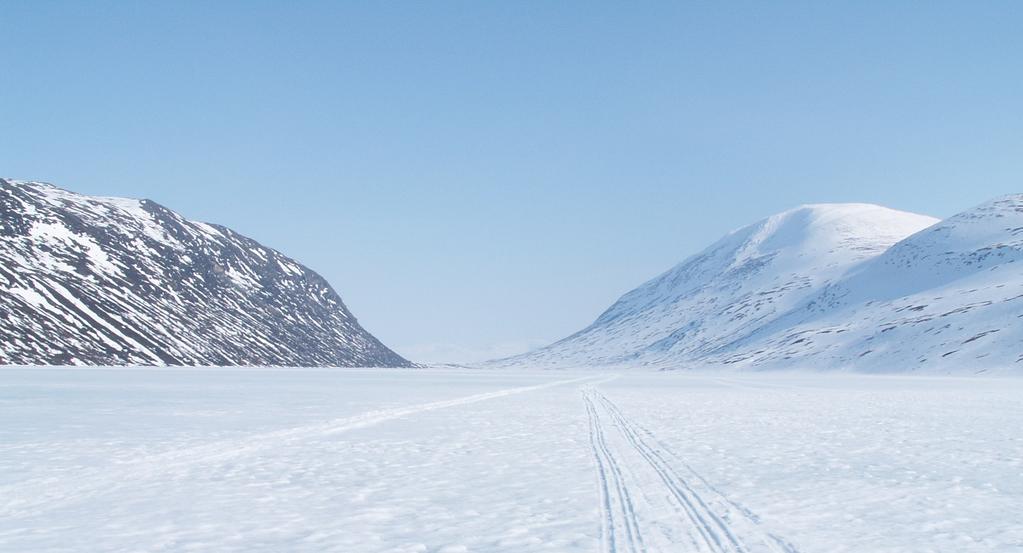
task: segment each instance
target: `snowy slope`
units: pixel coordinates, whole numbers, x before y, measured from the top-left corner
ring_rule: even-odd
[[[187,220],[152,201],[82,196],[43,183],[0,180],[0,364],[406,366],[410,364],[366,332],[323,278],[292,260],[226,228]]]
[[[816,298],[734,350],[713,360],[743,365],[808,366],[881,371],[893,370],[958,371],[1006,370],[1023,362],[1023,233],[1023,195],[1013,195],[996,199],[957,215],[900,241],[880,256],[860,266],[821,292]]]
[[[554,366],[583,366],[597,364],[663,364],[703,360],[740,341],[819,294],[824,286],[861,264],[883,253],[894,243],[936,222],[933,218],[866,204],[824,204],[804,206],[772,216],[731,233],[710,247],[622,297],[589,327],[551,346],[497,363],[503,365]]]

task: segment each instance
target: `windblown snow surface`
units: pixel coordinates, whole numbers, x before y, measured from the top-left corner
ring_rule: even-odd
[[[993,552],[1023,551],[1023,526],[1018,521],[1023,492],[1023,379],[867,376],[832,374],[745,374],[529,371],[507,372],[280,369],[9,369],[0,373],[0,551],[23,552],[466,552]]]

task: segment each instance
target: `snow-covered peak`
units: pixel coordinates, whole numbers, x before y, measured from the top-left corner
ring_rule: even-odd
[[[933,218],[869,204],[815,204],[801,206],[766,218],[728,234],[708,248],[621,297],[588,328],[553,345],[511,360],[514,364],[577,365],[600,363],[653,362],[661,358],[701,356],[742,338],[799,305],[831,282],[865,261],[879,255],[896,242],[938,221]]]
[[[655,302],[673,301],[696,290],[719,286],[726,281],[731,285],[757,286],[761,282],[757,275],[764,275],[770,280],[796,275],[820,281],[835,278],[858,262],[879,254],[901,239],[937,222],[935,218],[869,204],[851,203],[803,205],[771,216],[732,232],[699,254],[692,256],[656,278],[623,296],[601,319],[618,317],[624,311],[633,310]]]
[[[769,217],[750,226],[754,231],[748,241],[750,245],[755,245],[760,253],[783,252],[799,255],[833,254],[843,249],[855,256],[862,257],[882,251],[897,241],[938,221],[928,216],[900,211],[872,204],[852,203],[836,203],[832,204],[808,204]]]
[[[860,264],[824,289],[803,306],[793,310],[711,361],[761,366],[806,366],[878,371],[1006,371],[1023,363],[1023,320],[1019,317],[1023,288],[1023,195],[1016,194],[997,198],[943,220],[901,240],[882,254]]]
[[[897,263],[916,253],[929,264],[954,262],[987,264],[998,263],[1017,258],[1023,250],[1023,194],[1014,194],[997,198],[951,217],[895,245],[884,257],[885,263]]]
[[[917,232],[894,244],[881,255],[853,271],[829,292],[830,296],[847,302],[889,299],[951,282],[978,272],[1023,259],[1023,195],[1015,194],[997,198],[943,220]]]
[[[800,206],[734,231],[697,255],[623,296],[589,328],[550,346],[503,363],[527,366],[650,365],[660,368],[716,367],[829,369],[886,372],[973,372],[1018,370],[1023,362],[1023,317],[1023,195],[1017,194],[994,199],[942,221],[868,204],[829,204]]]

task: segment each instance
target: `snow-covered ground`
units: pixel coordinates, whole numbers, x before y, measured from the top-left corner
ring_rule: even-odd
[[[0,551],[336,551],[340,552],[573,551],[772,551],[776,552],[1023,551],[1019,507],[1023,502],[1023,379],[767,374],[758,375],[662,373],[212,369],[0,369]]]

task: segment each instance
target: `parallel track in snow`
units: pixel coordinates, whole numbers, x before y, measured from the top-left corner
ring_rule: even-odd
[[[759,517],[746,508],[727,498],[661,442],[650,431],[631,420],[609,399],[590,386],[583,391],[583,398],[590,424],[590,437],[596,459],[601,492],[603,549],[605,553],[675,551],[682,547],[687,551],[714,553],[799,553],[794,545],[763,528]],[[607,426],[616,428],[615,439],[608,439]]]
[[[603,428],[600,424],[594,403],[588,395],[584,395],[589,421],[589,434],[592,449],[597,463],[601,496],[602,542],[607,553],[625,552],[638,553],[646,551],[632,499],[617,461],[608,448]]]

